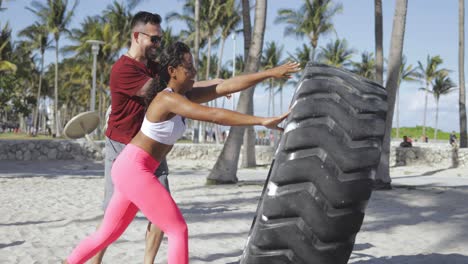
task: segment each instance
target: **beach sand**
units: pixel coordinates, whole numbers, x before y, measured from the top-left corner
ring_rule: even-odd
[[[450,169],[441,167],[413,166],[391,168],[394,190],[374,192],[368,206],[363,226],[356,239],[356,245],[349,263],[370,264],[401,264],[408,263],[441,264],[468,264],[468,168]],[[66,161],[0,161],[0,198],[2,202],[0,217],[0,263],[57,263],[68,254],[77,243],[96,228],[102,217],[101,203],[103,195],[103,166],[100,162]],[[268,167],[238,170],[239,185],[205,186],[205,180],[212,165],[201,162],[169,160],[171,190],[189,226],[190,263],[236,263],[243,250],[262,189],[262,183],[268,174]],[[144,251],[144,235],[147,223],[143,215],[139,214],[119,240],[110,246],[105,256],[104,263],[142,263]],[[155,263],[167,263],[167,242],[165,238]]]

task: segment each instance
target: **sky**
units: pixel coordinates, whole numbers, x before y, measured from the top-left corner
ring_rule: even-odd
[[[404,46],[404,54],[407,58],[407,63],[412,64],[415,68],[420,60],[425,65],[427,56],[440,55],[444,62],[442,66],[452,71],[449,75],[458,87],[458,1],[439,1],[413,0],[408,2],[408,8]],[[374,0],[335,0],[343,5],[343,11],[332,19],[338,37],[346,39],[350,47],[357,51],[354,60],[359,60],[361,51],[375,52],[374,27]],[[264,42],[275,41],[284,46],[284,56],[286,56],[304,43],[309,44],[308,39],[298,39],[292,36],[284,37],[284,25],[274,23],[278,10],[282,8],[299,9],[304,0],[269,0],[268,5],[266,29]],[[418,89],[424,85],[420,82],[402,83],[400,90],[400,126],[411,126],[422,125],[424,104],[424,93]],[[5,0],[2,6],[8,9],[0,14],[0,25],[3,26],[8,21],[13,30],[13,37],[20,30],[33,23],[35,17],[24,8],[30,4],[31,0]],[[446,131],[459,131],[458,104],[458,90],[446,96],[442,96],[439,103],[439,129]],[[141,10],[159,13],[163,18],[170,12],[181,12],[184,1],[180,0],[144,0],[133,11]],[[112,0],[80,0],[71,27],[78,27],[85,17],[100,14]],[[395,1],[383,0],[384,55],[385,59],[389,52]],[[257,86],[254,97],[255,114],[263,116],[267,115],[267,94],[264,86]],[[429,94],[426,126],[435,127],[435,100]],[[226,43],[223,62],[231,60],[234,52],[234,41],[230,38]],[[289,86],[285,88],[283,110],[285,111],[292,97],[295,87]],[[175,33],[186,27],[180,22],[174,22],[168,23],[164,20],[162,27],[171,26]],[[320,37],[318,46],[324,46],[330,41],[336,39],[335,33]],[[243,38],[239,34],[236,39],[236,54],[243,54]],[[52,63],[54,59],[53,51],[46,53],[46,63]],[[225,100],[225,107],[232,107],[232,100]],[[279,109],[279,99],[275,99],[278,104],[275,109]],[[67,40],[63,40],[62,44],[67,44]]]

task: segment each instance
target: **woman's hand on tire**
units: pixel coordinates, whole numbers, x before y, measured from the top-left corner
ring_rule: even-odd
[[[265,118],[261,125],[265,126],[267,128],[283,131],[284,131],[284,128],[277,126],[286,118],[287,118],[290,113],[290,111],[276,117]]]
[[[276,78],[291,78],[291,74],[294,73],[295,73],[301,70],[300,65],[299,63],[295,62],[288,62],[280,66],[270,69],[271,77]]]

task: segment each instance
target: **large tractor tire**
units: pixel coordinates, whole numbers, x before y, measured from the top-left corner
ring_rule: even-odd
[[[387,105],[386,101],[387,97],[384,88],[376,83],[349,72],[328,66],[308,63],[304,75],[293,97],[291,107],[292,112],[286,121],[285,131],[280,142],[270,169],[244,251],[240,264],[343,264],[347,263],[353,249],[355,238],[362,224],[366,207],[372,191],[375,173],[380,159],[381,149],[385,128]]]

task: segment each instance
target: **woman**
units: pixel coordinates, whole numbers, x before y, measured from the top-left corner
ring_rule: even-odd
[[[171,196],[153,175],[161,160],[168,154],[174,144],[182,135],[185,129],[185,117],[187,118],[230,126],[262,125],[268,128],[283,130],[277,125],[286,118],[287,113],[278,117],[266,118],[247,115],[228,110],[208,107],[201,104],[222,96],[243,90],[271,77],[280,78],[289,77],[290,73],[299,71],[299,63],[287,63],[281,66],[262,72],[240,76],[227,80],[215,87],[192,89],[196,72],[193,65],[192,57],[189,47],[178,41],[166,49],[160,60],[161,65],[160,82],[168,85],[158,91],[148,108],[140,131],[125,148],[115,161],[111,172],[115,190],[104,216],[102,224],[98,230],[80,243],[73,251],[64,263],[83,263],[99,251],[117,239],[131,222],[139,209],[154,224],[161,228],[168,238],[168,263],[188,263],[188,235],[187,226],[181,213]],[[154,199],[154,192],[159,194],[158,199]]]

